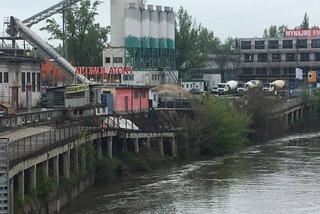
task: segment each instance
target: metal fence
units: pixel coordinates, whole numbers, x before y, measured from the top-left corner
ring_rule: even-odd
[[[129,132],[135,132],[142,131],[136,124],[135,122],[127,118],[119,116],[105,116],[98,116],[94,117],[82,118],[67,125],[60,124],[65,122],[58,123],[56,128],[42,133],[30,136],[13,141],[9,143],[9,157],[10,161],[27,157],[40,151],[47,148],[53,148],[67,141],[78,137],[83,134],[93,133],[97,133],[106,130],[115,130]],[[160,130],[158,126],[157,132],[166,130]],[[148,123],[151,126],[156,125]]]

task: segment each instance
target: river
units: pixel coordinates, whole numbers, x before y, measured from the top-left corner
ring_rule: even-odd
[[[320,213],[320,139],[318,135],[295,136],[272,141],[263,145],[250,147],[235,155],[217,159],[177,164],[151,173],[125,178],[113,185],[95,187],[89,190],[67,208],[63,213],[91,214],[112,213],[116,214],[153,213],[166,214],[172,213],[187,214],[191,213],[210,214],[214,213],[221,214],[227,213],[232,214],[240,213],[247,214],[255,214],[276,213],[291,214]],[[297,139],[304,143],[296,144]],[[316,137],[311,139],[308,137]]]

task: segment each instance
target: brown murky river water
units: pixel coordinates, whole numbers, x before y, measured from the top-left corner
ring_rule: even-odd
[[[196,213],[205,214],[213,213],[224,214],[267,214],[271,213],[280,214],[300,214],[320,213],[320,135],[302,135],[272,141],[264,145],[251,147],[238,154],[218,159],[177,164],[151,173],[126,178],[111,186],[95,187],[89,190],[67,208],[63,213],[92,214],[112,213],[117,214],[152,213],[165,214],[169,213],[190,214]],[[296,138],[301,138],[299,144],[294,143]],[[311,139],[308,137],[316,137]]]

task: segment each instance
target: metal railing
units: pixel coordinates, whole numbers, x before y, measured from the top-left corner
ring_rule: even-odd
[[[86,135],[92,133],[98,133],[103,131],[112,130],[120,131],[125,132],[142,132],[147,130],[142,130],[136,125],[134,121],[120,116],[115,116],[106,115],[102,116],[98,116],[94,117],[82,118],[68,125],[57,127],[48,131],[16,140],[9,143],[9,157],[10,161],[18,160],[29,157],[42,151],[46,149],[54,148],[67,142],[78,137]],[[173,131],[172,127],[170,127],[163,125],[165,126],[157,126],[157,132]],[[149,123],[148,126],[153,126],[154,124]]]

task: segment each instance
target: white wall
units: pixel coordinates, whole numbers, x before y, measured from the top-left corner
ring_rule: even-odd
[[[195,81],[184,81],[181,83],[181,87],[186,90],[188,91],[192,89],[197,88],[202,89],[200,90],[204,91],[204,82],[202,81],[197,82]]]

